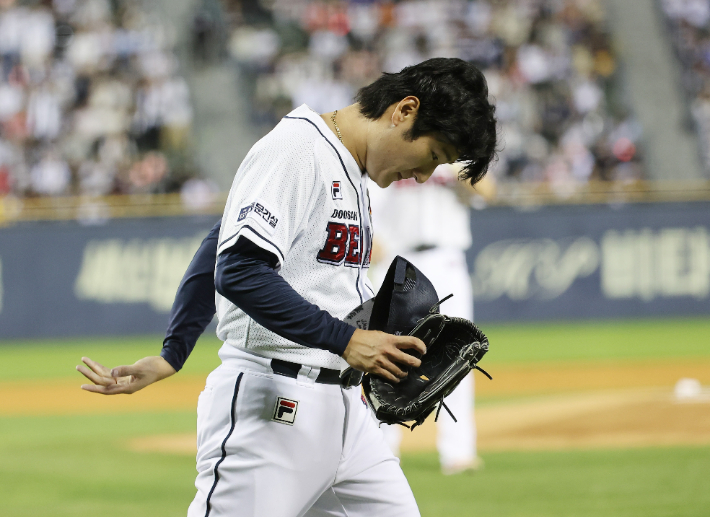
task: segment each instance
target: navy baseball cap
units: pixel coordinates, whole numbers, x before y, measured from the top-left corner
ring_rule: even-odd
[[[380,289],[376,296],[353,310],[343,321],[361,329],[370,330],[377,330],[396,335],[406,335],[415,327],[418,321],[431,313],[439,313],[438,306],[439,298],[433,285],[425,275],[410,262],[398,255],[391,264]]]

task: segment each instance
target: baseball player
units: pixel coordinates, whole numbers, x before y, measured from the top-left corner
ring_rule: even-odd
[[[86,390],[105,394],[131,393],[172,374],[182,366],[208,317],[209,272],[201,268],[215,243],[217,257],[214,276],[217,335],[225,342],[219,353],[223,363],[209,375],[198,403],[197,493],[187,516],[255,515],[260,516],[411,516],[420,514],[408,483],[362,398],[356,376],[340,376],[348,366],[395,381],[406,376],[406,368],[420,364],[407,350],[425,352],[423,343],[415,338],[353,328],[340,319],[374,294],[367,276],[373,235],[367,186],[368,176],[382,189],[403,178],[425,183],[438,164],[465,159],[464,177],[474,183],[484,176],[494,152],[496,137],[495,108],[488,103],[485,78],[474,66],[457,59],[436,58],[383,76],[357,93],[356,104],[321,116],[304,105],[294,110],[252,148],[237,171],[220,226],[202,244],[179,289],[161,356],[143,358],[133,365],[108,369],[84,357],[85,366],[76,367],[94,383],[81,386]]]
[[[471,246],[471,237],[467,199],[469,186],[458,181],[459,164],[444,164],[437,167],[429,180],[422,186],[411,180],[398,182],[388,189],[370,188],[371,201],[378,229],[377,244],[377,262],[386,266],[373,268],[375,273],[382,271],[397,254],[414,263],[432,282],[441,297],[454,293],[453,297],[445,302],[444,310],[448,315],[473,320],[472,290],[464,251]],[[451,474],[480,468],[483,464],[476,451],[476,431],[473,419],[473,374],[464,379],[456,390],[446,398],[446,403],[457,419],[456,423],[448,413],[440,415],[437,424],[437,445],[442,473]],[[401,426],[385,424],[382,428],[388,445],[398,455],[402,435]],[[374,274],[376,285],[380,275]]]

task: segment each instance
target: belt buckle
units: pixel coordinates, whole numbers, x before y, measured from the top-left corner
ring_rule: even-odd
[[[351,367],[350,366],[340,374],[340,383],[342,388],[347,388],[360,385],[363,379],[364,373]]]

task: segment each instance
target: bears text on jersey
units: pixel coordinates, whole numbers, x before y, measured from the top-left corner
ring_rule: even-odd
[[[369,267],[372,248],[371,243],[372,239],[368,228],[363,239],[361,237],[361,227],[358,225],[349,225],[335,221],[331,221],[327,223],[326,232],[326,240],[323,246],[317,255],[318,262],[334,265],[340,265],[344,264],[350,267],[356,267],[360,265],[361,257],[365,256],[361,267]]]

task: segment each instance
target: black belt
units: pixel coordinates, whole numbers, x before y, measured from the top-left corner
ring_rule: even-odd
[[[277,374],[292,378],[297,378],[302,365],[277,359],[271,359],[271,369]],[[326,368],[320,368],[320,371],[315,381],[317,383],[341,385],[340,371]],[[349,386],[343,385],[345,387]]]

